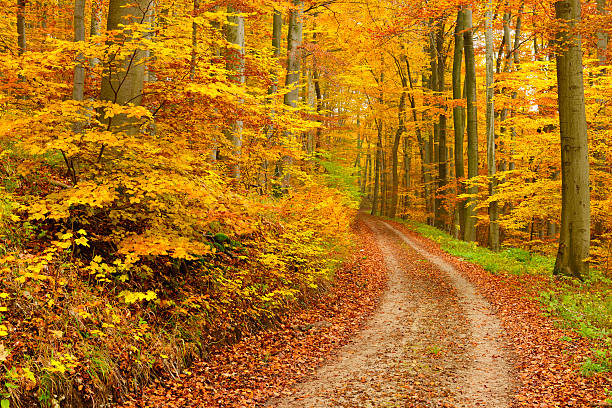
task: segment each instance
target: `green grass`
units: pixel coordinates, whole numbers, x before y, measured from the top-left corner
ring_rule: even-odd
[[[554,257],[533,254],[528,251],[518,248],[507,248],[498,253],[493,252],[487,248],[481,247],[476,244],[458,240],[448,234],[428,225],[410,221],[405,223],[420,234],[435,241],[440,244],[442,249],[451,254],[473,263],[480,265],[486,270],[494,274],[501,272],[505,272],[516,275],[531,274],[550,274],[554,265]]]
[[[596,341],[598,347],[594,352],[594,358],[585,360],[580,372],[586,376],[599,372],[612,371],[612,298],[612,280],[606,277],[598,271],[593,269],[584,281],[567,278],[552,279],[552,272],[555,260],[554,256],[535,254],[520,248],[506,248],[497,253],[472,243],[461,241],[431,226],[411,221],[400,221],[420,234],[438,243],[444,251],[480,266],[493,274],[505,273],[520,276],[531,275],[542,276],[550,280],[544,280],[538,291],[537,299],[542,305],[543,312],[555,318],[561,327],[572,330],[584,337]]]

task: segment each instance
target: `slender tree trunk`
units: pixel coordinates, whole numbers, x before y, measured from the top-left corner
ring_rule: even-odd
[[[437,188],[439,179],[436,174],[438,162],[438,152],[437,145],[439,137],[439,122],[434,121],[432,130],[429,136],[428,147],[427,151],[428,167],[430,175],[429,192],[430,190],[430,205],[428,219],[428,224],[433,225],[437,225],[438,213],[438,206],[439,202]],[[435,96],[438,89],[438,62],[435,36],[432,32],[429,39],[430,68],[431,74],[429,78],[429,88]],[[432,20],[429,25],[433,25]]]
[[[273,18],[272,45],[273,53],[273,57],[277,59],[280,57],[281,46],[282,28],[283,21],[281,12],[275,8]],[[269,90],[269,94],[275,94],[278,90],[278,77],[277,70],[274,68],[272,73],[274,78],[273,82]]]
[[[388,202],[387,165],[387,158],[385,153],[384,144],[384,138],[383,141],[383,145],[381,151],[381,181],[380,188],[381,186],[380,197],[380,207],[379,216],[388,215],[387,210]]]
[[[84,97],[85,73],[85,63],[83,55],[80,52],[77,56],[76,64],[74,70],[73,89],[72,96],[75,101],[83,101]],[[85,22],[84,18],[85,12],[85,0],[75,0],[74,7],[74,42],[85,42]]]
[[[375,119],[377,128],[377,137],[376,152],[375,161],[374,182],[373,197],[371,215],[375,215],[377,214],[379,194],[381,170],[382,141],[383,123],[381,119]]]
[[[457,182],[457,195],[461,195],[465,192],[463,181],[465,177],[463,148],[465,127],[464,108],[455,104],[453,110],[455,169],[455,175]],[[453,85],[453,99],[456,101],[462,99],[462,85],[461,81],[462,63],[464,43],[463,39],[464,19],[463,11],[462,9],[457,12],[457,19],[455,29],[452,81]],[[465,228],[466,212],[464,199],[457,199],[457,209],[459,225],[455,226],[455,231],[460,239],[463,239]]]
[[[522,3],[519,9],[516,22],[513,52],[513,60],[515,69],[519,69],[520,60],[519,51],[521,35],[522,23],[522,16],[523,12],[524,4]],[[516,138],[516,130],[514,126],[512,126],[511,131],[510,154],[510,159],[508,167],[510,171],[515,170],[516,165],[512,157],[514,154],[514,145]],[[517,92],[513,91],[512,98],[514,101],[517,97]],[[511,111],[511,115],[515,114]]]
[[[489,181],[489,194],[492,198],[497,192],[497,182],[495,177],[496,171],[496,157],[495,129],[494,118],[495,114],[494,107],[494,66],[493,33],[493,4],[492,0],[488,0],[487,9],[485,14],[486,24],[485,36],[486,50],[486,125],[487,147],[487,166]],[[489,203],[489,248],[497,253],[500,249],[498,217],[498,204],[496,200]]]
[[[562,196],[561,228],[558,251],[553,274],[574,276],[580,278],[588,274],[589,264],[588,260],[590,245],[590,204],[588,144],[584,92],[581,38],[575,30],[581,19],[581,0],[562,0],[555,3],[556,18],[568,26],[559,29],[556,39],[559,50],[556,58],[561,142]]]
[[[412,146],[411,141],[408,136],[404,136],[404,173],[405,190],[406,194],[404,202],[404,210],[408,210],[410,202],[409,196],[411,189],[411,168],[412,150]]]
[[[427,213],[429,214],[428,174],[429,174],[427,166],[427,144],[423,137],[420,124],[418,120],[415,97],[409,93],[408,96],[410,103],[413,121],[415,126],[415,132],[419,149],[419,153],[421,165],[421,178],[423,188],[422,193],[425,203]],[[413,82],[409,61],[406,57],[405,61],[407,77],[411,91],[414,91]]]
[[[143,91],[145,67],[141,62],[145,51],[135,47],[125,58],[110,58],[105,67],[101,87],[101,99],[110,102],[121,105],[133,104],[140,105]],[[110,0],[107,24],[107,30],[111,31],[120,30],[123,25],[135,23],[144,24],[153,1],[149,0]],[[109,130],[126,133],[130,135],[138,134],[139,127],[139,121],[122,114],[110,118],[107,124]],[[120,40],[124,47],[130,47],[131,41],[131,33],[124,32],[124,38]],[[104,148],[99,155],[101,159]]]
[[[98,4],[92,3],[91,15],[90,26],[90,37],[92,38],[100,35],[101,24],[102,20],[102,12],[101,8]],[[93,68],[97,66],[99,62],[98,58],[92,57],[89,61],[90,68]]]
[[[293,6],[289,13],[288,31],[287,40],[287,71],[285,85],[289,90],[284,96],[284,104],[296,108],[299,97],[299,86],[300,74],[301,48],[303,36],[303,29],[301,12],[303,0],[293,0]],[[282,161],[284,167],[292,162],[290,156],[285,156]],[[286,188],[289,182],[289,175],[285,173],[283,177],[283,184]],[[286,133],[285,137],[290,137],[291,133]]]
[[[399,190],[398,156],[398,153],[401,137],[405,130],[405,123],[404,119],[405,111],[405,102],[406,96],[405,91],[402,91],[399,102],[398,121],[398,127],[396,131],[392,147],[392,184],[391,201],[388,214],[389,218],[395,218],[397,210]]]
[[[284,103],[292,107],[296,107],[299,96],[299,89],[298,87],[300,75],[300,64],[301,56],[300,48],[302,44],[302,25],[301,16],[302,0],[293,0],[293,7],[290,12],[289,19],[287,44],[287,73],[285,85],[289,88],[289,92],[284,95]]]
[[[465,21],[464,46],[466,72],[465,84],[467,104],[467,135],[468,179],[472,179],[478,175],[478,144],[476,86],[476,73],[473,38],[472,11],[469,7],[464,10]],[[470,242],[476,240],[476,231],[475,227],[476,219],[475,206],[477,200],[473,197],[468,199],[466,206],[466,215],[464,239]],[[475,196],[478,192],[477,186],[470,186],[467,190],[468,194]]]
[[[192,49],[190,69],[190,78],[193,82],[195,76],[197,64],[198,50],[198,24],[194,21],[192,24]],[[200,4],[199,0],[193,0],[193,18],[197,17],[198,11],[199,13]]]
[[[26,34],[26,22],[25,18],[26,6],[26,0],[17,0],[17,31],[18,55],[22,55],[26,51],[27,47]]]
[[[227,23],[224,30],[226,40],[231,44],[237,45],[238,49],[229,49],[226,53],[226,67],[231,73],[230,80],[241,85],[245,83],[245,25],[244,16],[240,15],[241,11],[231,5],[227,7],[228,14],[227,19]],[[230,141],[233,147],[232,154],[237,161],[241,155],[242,141],[243,122],[238,116],[231,124],[230,128],[226,130],[226,136]],[[235,162],[230,165],[230,173],[233,178],[237,179],[241,176],[239,163]]]
[[[447,119],[444,93],[445,91],[445,77],[446,55],[444,48],[444,40],[445,24],[441,20],[436,35],[437,77],[437,91],[441,100],[440,106],[441,112],[439,116],[438,133],[438,152],[437,156],[438,166],[438,182],[437,186],[439,191],[436,197],[436,227],[442,230],[446,230],[448,222],[448,214],[444,205],[443,195],[446,193],[445,189],[448,182],[448,160],[447,137]]]
[[[608,33],[602,30],[598,30],[597,35],[597,45],[599,64],[602,65],[606,65],[608,57],[607,52],[609,38],[608,37]],[[606,4],[606,0],[597,0],[597,10],[599,14],[603,15],[607,14]]]

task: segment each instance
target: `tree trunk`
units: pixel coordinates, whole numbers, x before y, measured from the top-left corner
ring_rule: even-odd
[[[442,20],[438,25],[438,29],[436,35],[437,77],[437,92],[441,100],[439,105],[441,112],[439,116],[438,135],[438,152],[437,156],[438,166],[438,182],[437,186],[439,191],[436,197],[436,223],[436,227],[442,230],[447,230],[448,216],[442,196],[446,193],[445,188],[448,182],[448,162],[447,135],[447,123],[446,106],[444,102],[446,54],[444,48],[444,39],[445,25]]]
[[[463,146],[464,140],[465,124],[464,111],[463,107],[455,105],[453,109],[455,169],[455,175],[457,182],[457,195],[462,195],[465,191],[463,181],[465,176]],[[463,39],[464,19],[463,11],[462,9],[457,12],[457,19],[454,33],[455,37],[453,61],[452,83],[453,89],[453,99],[456,101],[462,99],[462,89],[461,78],[463,51],[464,43]],[[459,224],[455,226],[455,232],[460,239],[463,239],[465,228],[466,213],[464,199],[457,199],[457,210]]]
[[[18,55],[22,55],[26,51],[27,47],[26,36],[26,22],[25,18],[26,6],[26,0],[17,0],[17,31]]]
[[[556,18],[568,26],[559,30],[556,39],[559,50],[556,57],[557,69],[558,99],[561,141],[562,199],[561,227],[558,251],[554,269],[554,275],[566,275],[581,278],[588,274],[589,264],[588,260],[590,243],[590,201],[588,144],[584,92],[581,38],[575,31],[580,21],[581,11],[580,0],[562,0],[555,3]]]
[[[375,120],[377,128],[377,139],[376,150],[375,163],[374,180],[373,197],[371,215],[376,215],[377,211],[379,195],[380,181],[381,165],[382,143],[382,139],[383,125],[382,120],[376,119]]]
[[[478,138],[477,121],[476,80],[476,73],[473,38],[472,15],[472,11],[469,7],[464,10],[465,21],[464,28],[464,47],[466,71],[465,76],[465,84],[467,104],[467,135],[468,179],[472,179],[478,175]],[[475,208],[476,202],[476,198],[470,197],[466,204],[466,215],[464,240],[471,242],[476,240],[476,232],[475,228],[476,218]],[[470,186],[467,190],[468,194],[475,195],[478,193],[477,186]]]
[[[519,52],[518,52],[520,45],[522,22],[522,17],[524,4],[521,4],[518,13],[516,22],[513,52],[513,60],[515,67],[515,69],[519,70],[520,59]],[[513,125],[511,131],[510,156],[510,160],[508,168],[510,171],[515,170],[516,165],[512,157],[514,154],[514,142],[516,139],[516,130]],[[517,93],[515,90],[512,94],[512,99],[517,99]],[[513,112],[510,113],[513,115]]]
[[[497,193],[497,182],[495,177],[496,171],[496,157],[494,112],[494,61],[493,38],[493,5],[492,0],[488,0],[487,9],[485,14],[486,24],[485,36],[486,58],[486,126],[487,148],[487,166],[489,181],[489,196],[492,197]],[[489,203],[489,246],[491,250],[498,252],[500,247],[499,236],[498,213],[498,204],[496,200]]]
[[[224,30],[226,40],[231,44],[237,45],[238,48],[228,49],[225,56],[227,69],[232,73],[230,77],[230,81],[240,84],[245,84],[245,25],[244,16],[240,15],[241,11],[231,5],[227,7],[228,14],[227,19],[227,23]],[[231,124],[229,129],[226,129],[225,134],[232,144],[232,154],[235,160],[239,160],[241,154],[242,140],[243,122],[238,116]],[[230,165],[230,176],[236,179],[240,178],[240,167],[239,163],[235,162]]]
[[[140,105],[143,91],[145,67],[141,62],[145,51],[136,47],[125,58],[110,58],[105,67],[101,87],[101,99],[120,105],[125,105],[129,104]],[[146,20],[152,0],[110,0],[107,24],[107,30],[111,31],[120,30],[122,25],[137,23],[144,24]],[[109,130],[135,135],[139,129],[139,121],[122,114],[110,118],[107,125]],[[129,47],[131,42],[131,32],[123,31],[124,38],[118,39],[124,47]],[[103,149],[98,157],[102,158]]]
[[[404,202],[404,210],[408,209],[410,203],[409,199],[409,195],[411,188],[411,166],[412,150],[412,146],[411,141],[408,136],[404,136],[404,176],[405,188],[406,194]]]
[[[193,82],[195,76],[197,64],[198,38],[198,24],[194,21],[192,24],[192,49],[190,69],[190,78]],[[193,18],[197,17],[200,7],[199,0],[193,0]]]
[[[380,189],[381,187],[380,196],[380,208],[379,215],[384,216],[382,215],[387,215],[388,196],[387,173],[387,158],[385,153],[384,144],[384,138],[383,143],[381,151],[381,180]]]
[[[609,38],[607,32],[602,30],[598,30],[597,35],[597,45],[599,64],[602,65],[607,65],[607,51]],[[597,10],[600,15],[607,15],[606,4],[606,0],[597,0]]]
[[[282,28],[283,21],[281,12],[275,8],[273,18],[272,45],[273,53],[273,57],[277,59],[280,57],[281,46]],[[273,82],[269,90],[269,94],[275,94],[278,90],[278,86],[277,71],[275,68],[273,71]]]
[[[398,202],[399,188],[398,158],[398,153],[401,137],[405,130],[404,114],[405,112],[405,101],[406,97],[404,89],[400,97],[398,110],[398,127],[396,131],[392,148],[392,183],[391,202],[389,207],[388,216],[393,219],[396,215]]]
[[[83,101],[84,97],[85,73],[85,69],[84,65],[85,63],[83,55],[79,52],[74,70],[73,89],[72,98],[77,101]],[[74,42],[85,42],[85,23],[84,19],[85,11],[85,0],[75,0],[74,7]]]
[[[284,103],[289,106],[296,107],[299,95],[300,61],[301,57],[300,48],[302,44],[302,27],[301,14],[302,0],[293,0],[293,7],[290,12],[289,19],[287,45],[287,73],[285,85],[289,88],[289,92],[284,95]]]
[[[100,35],[100,31],[102,18],[102,14],[101,7],[95,4],[92,4],[90,26],[90,37],[92,38]],[[90,68],[93,68],[98,65],[99,61],[97,57],[92,57],[89,61]]]

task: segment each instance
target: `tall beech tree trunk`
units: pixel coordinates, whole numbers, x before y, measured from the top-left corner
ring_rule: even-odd
[[[285,81],[285,85],[289,90],[284,96],[284,104],[296,108],[299,98],[299,93],[300,67],[301,55],[300,48],[302,44],[303,34],[302,15],[302,0],[293,0],[293,6],[289,13],[287,44],[287,72]],[[285,189],[289,181],[289,176],[284,169],[278,173],[285,172],[282,183]],[[292,160],[288,155],[282,158],[283,167],[290,164]],[[286,136],[290,138],[291,134],[287,132]]]
[[[92,2],[90,25],[90,37],[99,36],[101,27],[102,19],[102,11],[100,6]],[[98,58],[92,57],[89,61],[90,68],[93,68],[97,66],[99,62]],[[94,75],[92,71],[92,76]]]
[[[372,204],[371,215],[377,215],[378,204],[381,175],[381,164],[382,148],[383,128],[383,124],[382,119],[375,119],[376,124],[377,128],[377,141],[376,146],[375,165],[374,178],[373,199]]]
[[[437,228],[443,230],[447,230],[448,215],[444,205],[443,195],[446,194],[444,190],[448,182],[448,160],[447,137],[447,119],[444,93],[445,91],[445,78],[446,56],[444,48],[445,22],[441,21],[438,24],[435,43],[436,47],[437,67],[437,90],[440,100],[440,108],[441,112],[439,116],[438,131],[438,150],[437,154],[438,170],[438,181],[437,186],[439,191],[436,196],[435,210],[436,218],[435,223]]]
[[[463,107],[456,105],[453,108],[453,115],[454,135],[455,175],[457,182],[457,195],[461,195],[465,192],[463,181],[465,177],[463,145],[464,141],[465,124],[464,111]],[[461,8],[457,14],[456,24],[454,34],[454,45],[453,64],[452,79],[453,99],[456,101],[462,99],[462,83],[461,79],[463,51],[464,45],[463,37],[464,21],[464,14]],[[455,226],[455,232],[460,239],[463,239],[465,230],[466,210],[464,199],[458,199],[456,207],[459,224]]]
[[[405,130],[405,122],[404,118],[405,110],[405,102],[406,96],[405,91],[402,91],[399,102],[398,113],[398,127],[396,131],[392,147],[392,183],[391,202],[389,207],[388,216],[391,218],[395,218],[397,210],[399,190],[398,156],[399,145],[402,135]],[[405,84],[405,80],[402,80],[403,84]]]
[[[561,143],[562,197],[561,227],[558,251],[554,269],[554,275],[566,275],[581,278],[588,274],[589,264],[588,260],[590,244],[590,201],[588,144],[584,92],[581,38],[576,31],[581,17],[581,0],[562,0],[555,3],[555,16],[564,24],[557,33],[556,40],[559,50],[556,56],[559,112]]]
[[[473,38],[472,13],[471,7],[464,10],[465,22],[464,40],[465,68],[465,88],[467,104],[467,135],[468,179],[472,179],[478,175],[478,144],[476,86],[476,73]],[[466,215],[464,240],[471,242],[476,240],[476,232],[475,228],[476,218],[475,207],[476,203],[476,199],[472,197],[467,200],[466,207]],[[468,194],[475,195],[479,192],[477,186],[470,186],[467,190]]]
[[[76,64],[74,70],[73,87],[72,98],[77,101],[83,101],[84,97],[85,73],[85,63],[83,55],[80,52],[77,56]],[[85,0],[75,0],[74,5],[74,42],[85,42]]]
[[[599,64],[602,65],[607,65],[607,51],[609,38],[608,37],[608,33],[602,30],[598,30],[597,35],[597,45]],[[597,10],[600,15],[607,15],[606,0],[597,0]]]
[[[227,9],[228,14],[227,19],[227,23],[224,29],[225,37],[228,42],[238,47],[226,50],[226,67],[231,73],[230,80],[236,83],[245,84],[245,25],[244,16],[240,15],[241,11],[233,6],[228,6]],[[241,154],[243,123],[239,116],[231,122],[230,129],[226,129],[225,134],[230,141],[233,147],[232,152],[234,159],[238,160]],[[236,179],[240,178],[240,167],[239,163],[235,162],[230,165],[230,173],[232,177]]]
[[[25,18],[26,6],[26,0],[17,0],[17,33],[18,55],[22,55],[26,51],[27,47],[26,34],[26,22]]]
[[[273,57],[277,59],[280,57],[281,45],[282,30],[283,20],[281,12],[275,8],[273,17],[272,38]],[[273,71],[274,80],[269,90],[269,94],[275,94],[278,90],[278,84],[277,71],[275,68]]]
[[[388,216],[391,218],[395,218],[397,211],[399,197],[399,183],[400,183],[398,167],[399,163],[398,153],[400,143],[402,136],[406,129],[405,124],[406,92],[408,87],[406,75],[403,70],[403,63],[399,63],[407,57],[401,55],[401,59],[394,58],[395,65],[402,85],[402,90],[398,105],[398,127],[395,134],[393,142],[391,154],[392,158],[392,183],[391,202],[389,207]],[[404,150],[404,158],[406,157],[406,153]]]
[[[427,155],[427,148],[426,143],[423,137],[420,124],[418,120],[415,97],[412,93],[408,93],[413,122],[415,127],[415,132],[419,149],[419,153],[421,165],[421,173],[423,189],[423,196],[427,211],[428,209],[428,204],[429,200],[428,195],[428,184]],[[413,82],[409,60],[405,59],[407,78],[411,91],[414,91]]]
[[[439,123],[433,120],[432,127],[429,136],[427,150],[428,167],[430,175],[430,183],[429,187],[430,195],[430,210],[428,216],[428,224],[435,226],[438,218],[438,194],[437,190],[438,182],[437,172],[438,158],[438,154],[437,146],[439,135]],[[429,43],[430,65],[430,74],[428,85],[433,95],[437,95],[438,85],[438,63],[435,34],[431,33]],[[430,20],[430,26],[434,23]]]
[[[493,38],[493,1],[489,0],[487,4],[487,9],[485,14],[486,24],[485,36],[486,58],[486,125],[487,147],[487,166],[489,181],[489,196],[491,197],[495,195],[497,191],[497,183],[495,178],[496,170],[496,157],[494,112],[494,61]],[[498,218],[498,204],[496,200],[489,203],[489,248],[495,252],[499,251],[500,245]]]
[[[513,60],[514,65],[517,70],[519,69],[520,61],[519,51],[521,35],[522,23],[522,17],[524,6],[523,2],[519,9],[516,21],[515,33],[514,34]],[[516,138],[516,130],[514,126],[512,126],[511,131],[510,156],[510,160],[508,168],[510,171],[515,170],[516,165],[512,157],[514,154],[514,145]],[[512,99],[517,99],[517,92],[513,91],[512,95]],[[513,115],[513,112],[510,113]]]
[[[121,105],[131,104],[140,105],[142,97],[144,82],[145,66],[141,62],[144,55],[144,51],[134,46],[132,51],[123,58],[110,58],[104,68],[104,73],[101,86],[101,99],[107,101]],[[107,23],[107,31],[121,30],[121,26],[137,23],[145,23],[149,9],[153,2],[152,0],[110,0]],[[110,118],[107,124],[109,130],[126,133],[132,135],[138,133],[139,121],[122,114]],[[131,47],[131,32],[123,31],[123,37],[117,40],[125,47]],[[102,148],[98,158],[101,158],[105,148]]]
[[[198,48],[198,24],[194,21],[192,24],[192,48],[190,70],[190,79],[194,81],[197,66]],[[199,0],[193,0],[193,18],[197,17],[200,8],[200,4]]]
[[[85,79],[85,65],[86,61],[81,53],[77,53],[76,62],[73,75],[73,82],[72,99],[81,102],[84,100]],[[74,37],[74,42],[85,42],[85,22],[84,18],[85,12],[85,0],[75,0],[73,17]],[[76,185],[78,181],[77,175],[78,165],[76,156],[71,156],[67,154],[62,150],[61,152],[67,166],[68,172],[72,180],[73,185]],[[85,123],[80,120],[72,123],[72,129],[74,133],[82,133]]]
[[[293,5],[289,15],[287,46],[287,73],[285,85],[289,88],[289,92],[284,95],[284,103],[289,106],[296,107],[299,96],[299,90],[298,86],[300,77],[300,63],[301,57],[300,48],[302,44],[303,31],[301,17],[302,0],[293,0]]]

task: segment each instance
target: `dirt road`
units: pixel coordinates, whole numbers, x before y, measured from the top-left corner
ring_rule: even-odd
[[[484,407],[496,408],[510,407],[513,386],[512,357],[507,350],[500,324],[486,300],[450,264],[428,252],[412,239],[387,223],[371,217],[364,219],[375,235],[382,251],[389,276],[389,283],[378,310],[364,328],[351,343],[342,348],[334,360],[320,368],[312,378],[296,386],[292,395],[281,400],[270,401],[268,406],[289,407]]]

